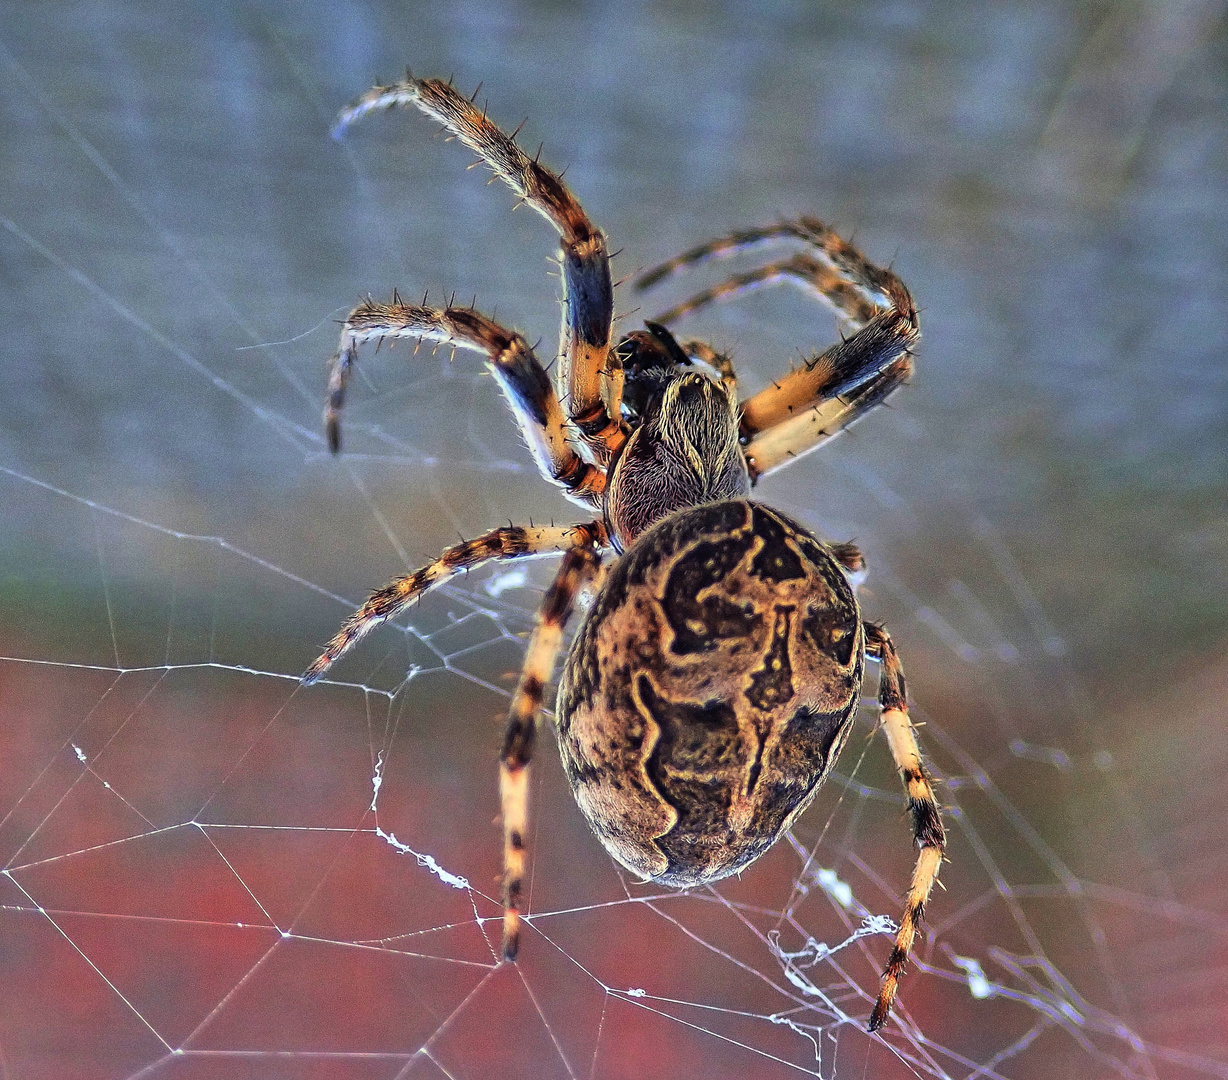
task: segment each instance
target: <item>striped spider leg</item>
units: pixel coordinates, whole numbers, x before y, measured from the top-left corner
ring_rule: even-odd
[[[924,766],[908,712],[903,671],[890,635],[881,626],[865,622],[866,655],[878,659],[880,666],[878,698],[881,712],[881,724],[906,790],[914,840],[919,851],[895,943],[883,974],[880,992],[869,1022],[869,1031],[877,1031],[885,1024],[896,996],[899,981],[923,917],[925,905],[938,878],[945,848],[945,833],[940,811],[928,773]]]
[[[417,79],[407,74],[406,81],[390,86],[376,86],[341,112],[333,133],[337,134],[368,112],[411,104],[436,120],[486,162],[494,173],[553,225],[561,235],[564,306],[560,346],[560,389],[565,391],[568,416],[589,459],[600,466],[608,463],[630,434],[621,417],[622,374],[617,356],[612,352],[613,291],[606,240],[558,175],[528,156],[514,141],[453,87],[438,79]]]
[[[502,900],[504,905],[502,949],[505,958],[514,962],[518,954],[528,818],[528,790],[529,770],[545,688],[553,674],[567,623],[580,593],[597,591],[602,572],[600,557],[594,545],[575,545],[565,554],[553,584],[544,597],[507,718],[503,748],[500,757],[500,783],[501,813],[504,831]]]
[[[912,374],[911,350],[919,335],[916,308],[905,286],[892,271],[875,266],[822,222],[807,216],[771,227],[736,232],[693,249],[646,273],[636,283],[643,290],[686,268],[772,242],[788,240],[804,242],[809,251],[730,278],[665,312],[658,320],[665,324],[719,300],[735,297],[752,288],[781,281],[796,283],[831,306],[847,322],[852,334],[743,403],[739,432],[753,481],[812,450],[879,403]]]
[[[447,549],[434,561],[376,591],[344,623],[317,659],[308,667],[301,680],[305,685],[315,682],[361,639],[378,625],[396,616],[427,591],[487,562],[546,556],[579,548],[604,551],[609,545],[608,533],[603,521],[595,520],[587,523],[569,526],[505,526]]]
[[[503,391],[543,477],[562,488],[569,499],[587,507],[599,507],[606,480],[605,471],[580,458],[568,439],[568,423],[548,375],[524,338],[470,308],[436,308],[405,304],[395,294],[391,305],[368,299],[352,311],[343,326],[339,352],[335,357],[329,383],[329,403],[325,416],[330,444],[336,451],[340,444],[339,418],[349,374],[361,343],[408,337],[486,353],[488,366]]]
[[[599,551],[608,547],[608,536],[601,520],[568,527],[504,527],[446,550],[438,559],[376,592],[348,620],[302,677],[303,684],[315,683],[329,667],[375,626],[395,616],[428,590],[465,571],[491,561],[544,556],[562,551],[564,556],[555,580],[543,600],[518,684],[509,709],[500,759],[500,792],[504,834],[502,899],[504,906],[502,952],[507,959],[514,960],[518,951],[522,887],[525,867],[528,808],[528,774],[545,687],[552,674],[566,624],[579,593],[595,580],[602,564]]]

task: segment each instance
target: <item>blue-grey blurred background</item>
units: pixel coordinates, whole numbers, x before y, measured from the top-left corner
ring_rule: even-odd
[[[400,3],[7,3],[0,4],[0,291],[6,347],[0,417],[0,1072],[0,1076],[755,1076],[1228,1077],[1228,716],[1228,366],[1228,8],[1218,0],[1014,3]],[[338,143],[328,133],[338,107],[406,67],[480,90],[492,116],[558,169],[609,236],[620,278],[731,228],[814,213],[905,278],[923,310],[916,380],[847,435],[759,487],[757,494],[835,539],[857,539],[871,561],[863,604],[896,638],[952,822],[951,862],[886,1042],[862,1031],[889,939],[878,934],[787,972],[778,952],[841,942],[868,913],[896,915],[912,862],[886,747],[857,737],[795,838],[834,878],[817,876],[791,848],[713,894],[655,899],[617,874],[570,804],[549,739],[536,774],[534,923],[518,970],[494,964],[498,853],[494,765],[500,718],[550,565],[484,570],[422,602],[404,630],[383,629],[336,670],[338,686],[296,690],[295,676],[368,589],[499,523],[577,516],[540,478],[477,357],[401,347],[363,356],[346,411],[346,455],[327,455],[319,415],[338,322],[364,293],[469,297],[552,353],[559,314],[553,233],[418,115],[371,116]],[[748,393],[835,338],[831,315],[785,286],[692,318],[684,330],[732,351]],[[725,265],[648,297],[617,291],[626,329],[719,277]],[[375,825],[424,858],[399,855]]]

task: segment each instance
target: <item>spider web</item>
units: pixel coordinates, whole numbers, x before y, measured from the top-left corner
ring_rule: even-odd
[[[378,7],[315,8],[302,24],[202,7],[187,42],[154,6],[102,14],[66,5],[64,36],[35,18],[7,21],[0,48],[6,124],[22,134],[0,220],[16,360],[0,450],[4,566],[0,628],[0,1075],[348,1077],[1228,1077],[1223,769],[1228,753],[1222,710],[1223,572],[1223,453],[1202,436],[1223,397],[1223,331],[1205,325],[1224,300],[1224,127],[1193,123],[1223,101],[1224,45],[1207,9],[1188,4],[1166,32],[1184,75],[1162,65],[1151,104],[1168,164],[1144,172],[1120,222],[1010,203],[966,178],[954,226],[934,177],[973,174],[976,135],[1001,152],[1014,116],[967,104],[1040,79],[1006,55],[1036,53],[1054,25],[1021,17],[986,30],[948,107],[958,133],[897,163],[862,145],[887,132],[884,73],[907,83],[916,16],[893,8],[878,25],[798,29],[780,12],[752,31],[725,17],[706,26],[628,11],[563,20],[529,12],[514,26],[492,8],[423,16],[415,35],[453,46],[468,70],[500,79],[497,119],[528,108],[594,216],[629,247],[616,272],[787,205],[812,211],[816,184],[836,193],[873,258],[901,241],[897,267],[923,299],[926,334],[917,386],[756,494],[835,539],[857,538],[871,561],[863,605],[895,635],[948,821],[950,857],[892,1023],[879,1038],[864,1031],[913,861],[899,787],[869,701],[833,777],[795,831],[740,878],[683,893],[638,883],[617,869],[581,821],[548,738],[534,760],[528,924],[518,965],[500,964],[495,754],[501,722],[551,563],[492,566],[434,592],[397,626],[380,629],[320,685],[303,691],[296,676],[367,589],[502,521],[576,516],[535,474],[494,387],[470,358],[401,349],[361,359],[340,461],[327,455],[318,418],[336,307],[364,288],[462,283],[509,324],[547,329],[556,323],[542,225],[459,171],[465,157],[398,117],[339,147],[324,138],[333,108],[390,57],[442,72],[462,62],[439,46],[369,41],[398,14]],[[831,330],[794,296],[776,291],[694,320],[694,332],[731,348],[751,392]],[[542,43],[575,57],[597,37],[602,59],[633,56],[632,70],[600,94],[572,101],[560,74],[526,82]],[[798,136],[778,90],[759,101],[752,78],[770,56],[783,85],[802,73],[821,90],[820,164],[788,148]],[[1093,29],[1044,138],[1084,149],[1079,72],[1102,72]],[[634,82],[692,32],[709,48],[682,68],[690,114],[660,109],[674,82]],[[1220,231],[1182,224],[1157,192],[1173,188]],[[1219,180],[1190,147],[1219,140]],[[1120,255],[1122,236],[1139,234],[1151,255]],[[834,68],[820,79],[809,66],[816,49]],[[856,186],[875,175],[881,199]]]

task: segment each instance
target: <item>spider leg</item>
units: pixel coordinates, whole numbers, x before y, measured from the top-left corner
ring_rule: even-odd
[[[856,574],[860,573],[866,569],[865,559],[860,549],[852,542],[829,543],[828,547],[832,554],[841,565],[851,573]]]
[[[781,221],[777,225],[739,230],[697,246],[644,273],[637,279],[636,288],[642,290],[652,287],[666,278],[714,258],[724,258],[768,244],[785,240],[802,242],[814,250],[826,261],[854,280],[873,278],[878,270],[827,225],[814,217],[804,215],[799,218]]]
[[[896,995],[898,982],[908,958],[928,900],[939,873],[945,847],[945,836],[940,809],[936,801],[929,776],[923,764],[907,709],[904,675],[892,639],[882,627],[866,622],[864,626],[867,655],[878,658],[880,665],[879,696],[882,727],[887,737],[894,760],[906,788],[914,841],[920,849],[896,939],[883,975],[880,993],[869,1022],[869,1031],[876,1031],[885,1024]]]
[[[911,356],[906,353],[893,360],[880,370],[870,370],[864,382],[792,409],[786,417],[757,434],[744,418],[742,430],[745,443],[743,449],[752,483],[814,449],[846,428],[884,400],[911,377],[914,367]],[[749,408],[757,395],[743,408]]]
[[[912,349],[919,337],[917,309],[905,285],[892,272],[871,268],[890,305],[881,309],[852,336],[816,356],[743,404],[740,432],[752,479],[757,478],[810,450],[844,428],[881,401],[912,374]]]
[[[555,580],[545,596],[526,654],[524,667],[509,710],[500,765],[500,790],[504,836],[503,923],[503,956],[514,961],[518,952],[528,816],[528,771],[536,736],[537,718],[543,701],[545,686],[552,675],[566,625],[579,593],[598,575],[601,562],[593,546],[576,546],[567,550]]]
[[[752,481],[812,449],[853,422],[905,381],[912,372],[911,350],[919,336],[916,307],[906,287],[892,271],[874,265],[824,223],[808,216],[769,227],[736,232],[694,248],[641,276],[636,288],[647,288],[684,269],[768,243],[786,240],[805,242],[809,251],[730,278],[666,312],[659,320],[666,323],[704,305],[774,281],[794,281],[833,307],[856,331],[848,338],[810,360],[743,403],[740,433]]]
[[[859,317],[867,302],[873,307],[885,292],[886,280],[894,275],[875,266],[824,223],[813,217],[804,216],[772,226],[738,231],[700,245],[642,275],[636,282],[637,291],[648,289],[668,277],[714,258],[726,257],[768,244],[786,240],[805,243],[821,262],[835,271],[835,275],[815,273],[813,257],[801,256],[782,265],[791,265],[795,274],[768,275],[769,280],[801,276],[846,318],[856,323],[866,321]],[[738,291],[738,277],[725,284],[709,291],[721,296]],[[758,280],[747,283],[752,287]]]
[[[339,419],[348,378],[361,343],[401,337],[424,339],[487,354],[488,365],[510,405],[543,477],[564,488],[568,497],[583,506],[598,506],[605,486],[605,472],[580,458],[567,439],[567,422],[548,376],[524,338],[469,308],[440,309],[404,304],[396,297],[393,304],[383,304],[367,299],[350,313],[343,327],[339,352],[333,361],[325,419],[330,445],[335,453],[340,447]]]
[[[738,230],[696,246],[640,275],[636,282],[636,290],[644,290],[652,287],[667,278],[714,258],[723,258],[781,240],[808,240],[801,223],[804,219],[795,221],[787,220],[771,226]]]
[[[606,240],[558,175],[530,157],[471,101],[442,80],[408,78],[393,86],[373,88],[341,112],[334,129],[334,135],[371,110],[411,104],[436,120],[480,156],[503,181],[557,229],[561,236],[564,311],[561,335],[562,383],[566,388],[569,416],[597,463],[607,463],[629,435],[621,419],[621,379],[617,378],[619,360],[611,351],[613,292]]]
[[[488,561],[534,557],[581,548],[588,550],[607,547],[609,542],[605,525],[598,520],[583,524],[565,527],[508,526],[494,530],[474,539],[449,548],[436,560],[378,590],[346,620],[320,656],[309,667],[300,680],[305,684],[313,683],[364,636],[381,623],[394,617],[428,590]]]
[[[668,324],[715,302],[731,299],[760,286],[786,281],[798,285],[817,298],[827,303],[856,329],[868,322],[875,312],[875,306],[859,287],[846,280],[835,270],[816,259],[804,254],[797,254],[788,260],[769,264],[754,270],[733,276],[671,308],[656,317],[655,321]]]

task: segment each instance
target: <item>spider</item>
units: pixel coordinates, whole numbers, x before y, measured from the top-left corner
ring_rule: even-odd
[[[561,566],[544,597],[506,721],[499,769],[503,840],[503,956],[514,961],[519,945],[530,766],[539,715],[570,614],[583,597],[590,603],[565,660],[554,714],[563,763],[578,805],[610,855],[640,877],[679,887],[708,883],[742,870],[772,845],[810,803],[850,733],[868,656],[878,661],[881,723],[906,789],[918,858],[869,1028],[884,1025],[944,855],[942,817],[908,717],[903,671],[891,638],[881,626],[863,619],[849,578],[865,565],[855,546],[823,543],[801,524],[747,497],[756,482],[832,437],[885,398],[910,375],[919,319],[909,292],[895,274],[872,264],[821,222],[808,217],[731,234],[688,251],[639,278],[640,289],[709,259],[776,241],[794,241],[802,250],[701,293],[614,342],[613,294],[606,240],[565,185],[448,83],[407,75],[405,82],[373,88],[340,113],[335,134],[372,110],[413,104],[465,144],[561,234],[563,309],[557,391],[526,339],[471,308],[363,301],[347,316],[331,371],[325,421],[331,450],[340,449],[340,414],[349,375],[363,343],[407,336],[480,352],[503,392],[543,477],[597,517],[568,527],[508,525],[447,549],[438,559],[377,591],[349,618],[302,677],[313,683],[377,624],[394,617],[427,590],[487,561],[562,553]],[[667,325],[717,299],[785,279],[827,302],[851,326],[852,334],[740,404],[730,359],[703,342],[677,339]]]

